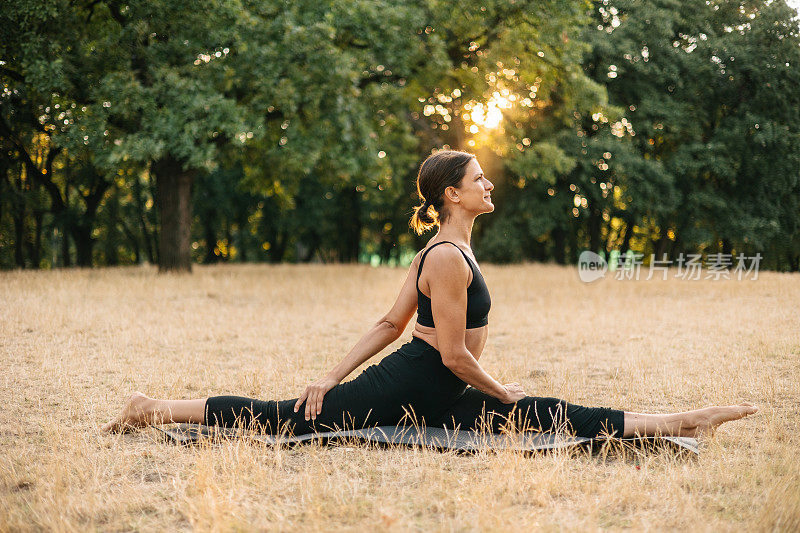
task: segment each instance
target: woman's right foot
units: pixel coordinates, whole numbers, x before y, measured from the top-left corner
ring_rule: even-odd
[[[686,436],[698,438],[706,436],[712,436],[718,426],[725,422],[736,420],[756,413],[760,409],[750,402],[744,402],[738,405],[708,407],[704,409],[700,409],[694,412],[689,427],[685,428]]]
[[[139,392],[131,394],[125,406],[117,417],[103,426],[102,431],[106,433],[117,432],[125,432],[131,429],[144,427],[151,424],[153,420],[154,408],[154,400]]]

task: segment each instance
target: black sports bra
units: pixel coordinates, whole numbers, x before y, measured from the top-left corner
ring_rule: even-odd
[[[488,314],[491,307],[490,293],[483,277],[479,270],[460,247],[450,241],[440,241],[430,246],[422,255],[418,269],[416,286],[418,294],[417,322],[424,326],[434,327],[434,322],[432,317],[431,302],[430,298],[422,293],[419,288],[418,283],[424,261],[427,254],[433,247],[446,242],[454,245],[464,255],[473,273],[473,280],[467,288],[468,295],[466,329],[472,329],[488,325]]]

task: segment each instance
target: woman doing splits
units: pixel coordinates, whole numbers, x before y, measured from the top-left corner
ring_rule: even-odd
[[[666,435],[695,437],[712,433],[719,424],[755,413],[759,409],[750,403],[706,408],[670,414],[643,414],[602,407],[585,407],[554,398],[527,396],[518,383],[501,384],[482,368],[479,361],[488,336],[487,316],[491,305],[490,294],[469,244],[475,217],[495,210],[491,198],[492,185],[473,154],[445,149],[430,156],[422,163],[417,178],[417,191],[424,203],[417,207],[409,225],[419,234],[438,225],[438,232],[414,258],[404,284],[393,306],[328,374],[307,386],[298,398],[266,401],[236,396],[222,396],[185,400],[152,399],[140,393],[133,393],[119,416],[103,427],[106,432],[172,422],[189,422],[230,427],[241,424],[272,433],[299,434],[410,423],[432,427],[499,432],[509,429],[549,432],[561,429],[586,438]],[[341,383],[353,370],[400,337],[416,310],[417,316],[411,340],[350,381]]]

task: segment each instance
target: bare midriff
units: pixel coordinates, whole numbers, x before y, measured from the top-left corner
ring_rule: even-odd
[[[481,354],[488,337],[488,324],[477,328],[465,329],[465,345],[468,351],[478,360]],[[415,322],[412,336],[417,337],[431,345],[438,351],[439,349],[436,337],[436,332],[435,328],[422,325],[418,322]]]

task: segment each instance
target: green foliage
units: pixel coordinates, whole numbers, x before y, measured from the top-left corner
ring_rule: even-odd
[[[644,253],[715,252],[762,252],[771,267],[797,269],[800,252],[792,243],[797,242],[800,144],[798,140],[800,94],[796,89],[800,70],[797,20],[783,2],[728,2],[594,1],[592,22],[583,29],[591,48],[582,61],[584,71],[607,90],[609,106],[575,105],[573,123],[556,132],[550,128],[545,142],[556,144],[562,156],[547,166],[534,139],[530,147],[505,159],[512,183],[527,180],[528,188],[542,181],[551,185],[554,194],[546,196],[512,195],[500,216],[521,210],[518,203],[533,211],[545,211],[545,205],[562,205],[563,209],[552,212],[549,226],[531,228],[532,236],[559,244],[555,259],[572,262],[583,248],[598,251],[633,248]],[[516,134],[535,138],[530,128],[542,125],[534,118]],[[574,168],[554,169],[558,159],[576,161]],[[505,255],[515,259],[521,252],[508,250]],[[524,257],[535,258],[535,249],[530,247]],[[497,232],[506,233],[507,222]],[[543,164],[554,170],[542,171]]]
[[[466,0],[457,6],[436,0],[239,1],[215,0],[198,5],[174,0],[97,1],[7,0],[0,9],[0,150],[0,267],[35,267],[156,262],[164,227],[157,215],[157,169],[175,168],[193,177],[192,257],[197,261],[356,261],[375,256],[394,265],[429,238],[411,234],[407,224],[417,199],[414,180],[420,163],[434,147],[474,150],[495,185],[496,213],[478,218],[475,244],[481,257],[497,262],[529,260],[572,262],[581,250],[633,249],[643,252],[761,252],[770,268],[800,269],[800,56],[798,20],[782,0],[734,2],[609,0],[491,1]],[[471,133],[468,114],[501,94],[516,97],[498,128]]]

